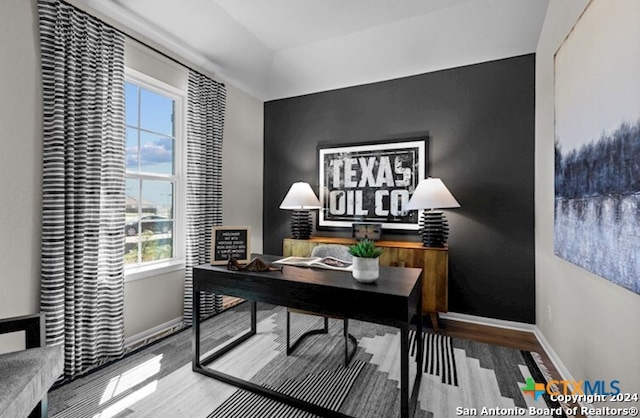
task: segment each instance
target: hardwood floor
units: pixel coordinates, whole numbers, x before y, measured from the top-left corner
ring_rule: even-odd
[[[532,332],[514,330],[477,324],[454,320],[441,318],[440,321],[441,326],[440,333],[453,337],[463,338],[485,343],[499,345],[517,349],[540,352],[541,355],[544,350]]]
[[[75,417],[94,416],[96,412],[120,403],[121,398],[115,398],[103,405],[103,397],[110,384],[126,375],[128,380],[137,374],[131,370],[147,370],[144,365],[148,365],[150,361],[158,360],[160,366],[156,373],[140,383],[135,388],[144,387],[153,380],[163,382],[160,387],[171,388],[174,384],[172,379],[179,379],[179,384],[194,389],[185,391],[197,397],[200,381],[192,378],[191,368],[186,366],[185,376],[177,372],[191,361],[191,344],[190,331],[186,329],[169,336],[165,336],[143,348],[71,382],[58,386],[50,393],[49,400],[51,417],[59,413],[63,416],[68,412],[77,410]],[[536,352],[540,354],[545,365],[553,378],[561,380],[561,376],[532,332],[520,331],[440,318],[440,333],[448,336],[517,349]],[[238,321],[246,321],[246,316],[222,315],[208,331],[203,333],[204,343],[207,347],[214,347],[220,343],[220,335],[227,335],[228,330],[238,326]],[[258,320],[262,321],[273,314],[272,306],[259,304]],[[233,305],[242,301],[235,299],[225,299],[224,304]],[[249,306],[241,304],[234,309],[245,312]],[[162,395],[168,399],[175,395],[172,389]],[[197,399],[193,401],[194,408],[198,407]],[[121,396],[130,395],[126,390]],[[80,412],[85,411],[91,412],[85,414]]]
[[[539,353],[542,358],[544,364],[547,368],[553,379],[562,380],[563,378],[538,340],[533,332],[515,330],[472,323],[455,320],[440,318],[440,328],[439,333],[447,336],[461,338],[489,344],[498,345],[520,350],[524,350]],[[574,417],[583,418],[588,418],[578,412]],[[570,404],[571,407],[579,407],[579,404]],[[425,318],[424,323],[429,325],[428,318]]]

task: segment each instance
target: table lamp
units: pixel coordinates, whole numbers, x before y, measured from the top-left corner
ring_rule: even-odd
[[[436,211],[433,209],[453,208],[457,208],[461,206],[444,184],[439,178],[434,178],[430,177],[420,181],[408,203],[406,210],[417,210],[424,209],[422,216],[421,229],[423,246],[428,247],[443,247],[447,240],[449,229],[447,220],[442,211]]]
[[[295,182],[290,188],[280,206],[280,209],[293,210],[291,218],[291,232],[294,239],[310,239],[312,228],[312,223],[310,209],[317,209],[321,208],[320,202],[308,183],[304,182]]]

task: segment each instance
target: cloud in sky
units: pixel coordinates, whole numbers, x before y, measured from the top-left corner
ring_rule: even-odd
[[[162,137],[152,141],[146,141],[141,144],[139,157],[141,166],[165,163],[169,163],[173,161],[173,140],[170,138]],[[138,161],[138,151],[136,147],[127,148],[127,167],[137,167]]]

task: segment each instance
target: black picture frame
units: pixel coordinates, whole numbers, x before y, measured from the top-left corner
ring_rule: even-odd
[[[227,263],[230,257],[236,257],[240,263],[246,263],[250,261],[250,241],[251,235],[249,226],[216,226],[212,228],[211,251],[211,257],[210,264],[215,265],[223,265]]]
[[[428,170],[428,136],[388,141],[342,145],[318,145],[318,171],[319,197],[322,207],[318,215],[318,229],[351,228],[353,222],[380,223],[385,230],[406,231],[417,231],[419,227],[419,211],[408,211],[404,210],[419,181],[426,178]]]

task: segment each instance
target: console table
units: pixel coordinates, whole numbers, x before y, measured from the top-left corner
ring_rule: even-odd
[[[411,320],[416,315],[417,371],[422,370],[423,349],[421,304],[422,300],[422,270],[413,268],[380,267],[380,276],[374,285],[361,284],[353,279],[350,272],[285,266],[282,271],[260,272],[232,271],[223,266],[214,266],[206,264],[193,268],[193,350],[192,367],[194,371],[230,384],[288,404],[318,415],[328,417],[346,417],[346,415],[284,394],[205,366],[256,334],[256,302],[263,302],[330,315],[334,315],[397,327],[400,331],[400,399],[401,417],[406,418],[414,415],[422,372],[416,373],[413,388],[410,394],[409,368],[410,350],[409,331]],[[251,328],[202,359],[200,351],[200,292],[212,292],[249,299],[251,306]],[[266,261],[272,261],[279,257],[261,256]]]
[[[396,266],[404,262],[404,266],[423,269],[423,314],[429,315],[434,330],[438,330],[438,313],[448,311],[448,247],[440,248],[424,247],[421,242],[399,241],[377,241],[376,245],[385,249],[380,257],[380,266]],[[286,238],[283,241],[283,256],[309,256],[314,247],[321,244],[332,244],[351,245],[356,243],[355,239],[335,237],[320,237],[316,236],[306,240]]]

